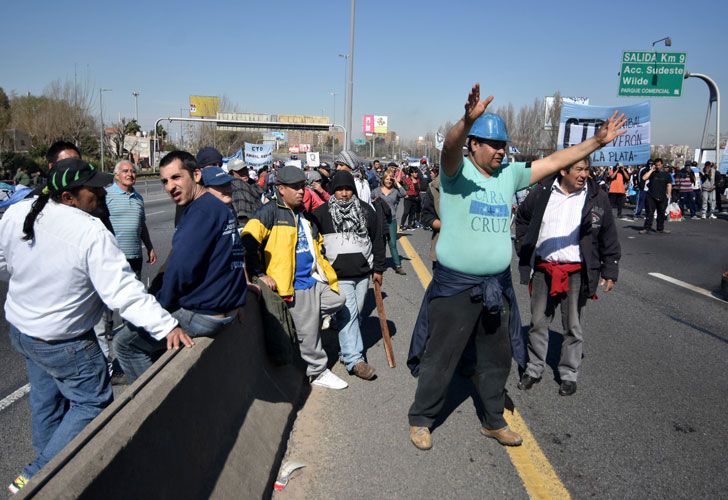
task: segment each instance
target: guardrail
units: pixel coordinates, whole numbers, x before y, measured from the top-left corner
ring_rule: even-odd
[[[273,366],[265,352],[258,297],[252,292],[238,319],[213,338],[196,338],[194,348],[169,351],[94,420],[20,491],[18,498],[103,498],[108,499],[149,498],[269,498],[296,411],[309,390],[302,366]]]

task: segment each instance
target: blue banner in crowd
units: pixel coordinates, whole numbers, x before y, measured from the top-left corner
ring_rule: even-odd
[[[223,158],[223,165],[227,165],[228,162],[234,159],[239,159],[244,160],[243,151],[241,147],[239,150],[235,152],[232,156]]]
[[[562,102],[557,149],[562,149],[580,143],[593,136],[598,128],[616,111],[624,113],[627,119],[626,133],[605,146],[591,155],[592,166],[612,166],[618,163],[622,165],[641,165],[647,163],[650,157],[650,102],[644,102],[639,104],[610,107],[593,106]]]

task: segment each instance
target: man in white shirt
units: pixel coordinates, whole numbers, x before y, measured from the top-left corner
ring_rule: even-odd
[[[528,343],[529,362],[518,385],[519,389],[528,390],[542,377],[548,349],[549,326],[555,315],[556,308],[560,305],[563,329],[563,338],[560,362],[558,368],[560,382],[559,395],[569,396],[575,393],[578,373],[581,364],[583,340],[581,320],[581,311],[589,298],[594,298],[601,277],[605,292],[609,292],[617,281],[620,247],[608,197],[589,176],[588,157],[562,170],[557,176],[537,185],[519,207],[516,219],[516,243],[520,259],[521,283],[528,283],[531,291],[531,324]]]
[[[28,199],[11,207],[0,221],[0,278],[10,281],[5,306],[6,319],[11,324],[10,335],[14,348],[25,357],[31,386],[32,440],[36,457],[8,488],[14,494],[111,402],[113,395],[105,361],[93,331],[105,308],[118,309],[124,319],[143,326],[158,339],[166,338],[168,348],[192,345],[192,341],[168,312],[163,309],[136,278],[115,239],[100,220],[90,215],[104,201],[105,187],[114,179],[76,157],[58,161],[50,175],[45,191],[35,199]]]

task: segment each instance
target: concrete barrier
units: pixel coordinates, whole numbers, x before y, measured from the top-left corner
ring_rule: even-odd
[[[260,314],[256,296],[249,293],[249,299],[239,318],[214,338],[198,338],[193,348],[166,353],[60,453],[21,492],[21,498],[156,498],[260,498],[269,496],[297,407],[308,391],[303,370],[295,366],[273,367],[265,354]]]

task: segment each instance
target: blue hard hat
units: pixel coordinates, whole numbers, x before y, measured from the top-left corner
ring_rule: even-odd
[[[485,113],[475,120],[468,135],[471,136],[482,139],[510,142],[510,138],[508,134],[506,125],[504,121],[499,115],[492,113]]]

